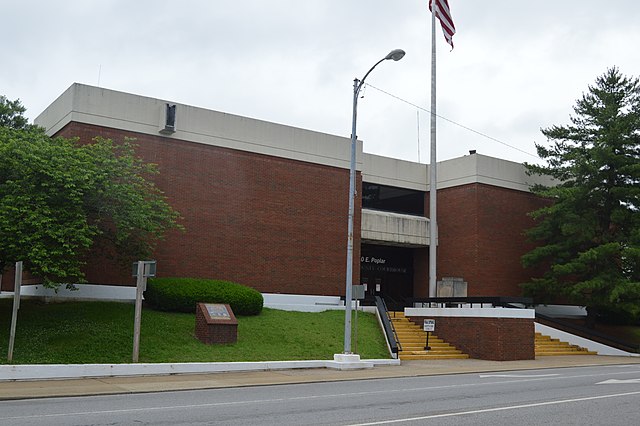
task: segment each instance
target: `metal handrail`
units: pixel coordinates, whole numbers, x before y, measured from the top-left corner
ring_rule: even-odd
[[[375,296],[375,301],[376,307],[380,315],[381,321],[382,319],[383,328],[391,349],[391,352],[395,354],[402,350],[394,327],[392,321],[390,321],[389,316],[388,310],[385,301],[379,296]]]
[[[514,306],[508,306],[514,304],[520,304],[525,306],[529,306],[533,304],[533,300],[530,298],[518,297],[493,297],[477,296],[475,297],[435,297],[417,298],[409,299],[414,306],[417,303],[433,305],[452,306],[470,305],[472,308],[474,304],[482,306],[483,307],[485,304],[494,306],[507,307],[516,307]]]
[[[395,299],[387,295],[383,295],[385,296],[380,296],[382,299],[384,303],[387,310],[388,312],[388,306],[391,305],[393,309],[394,315],[397,310],[403,310],[406,306],[407,308],[407,302],[403,299],[399,302]]]
[[[601,332],[567,322],[542,314],[536,313],[536,320],[541,323],[545,323],[550,326],[572,334],[610,346],[625,351],[635,353],[640,353],[640,346],[631,344],[631,343],[616,339]]]

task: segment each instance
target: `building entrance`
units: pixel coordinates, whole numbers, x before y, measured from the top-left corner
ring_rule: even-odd
[[[381,296],[390,304],[400,303],[413,296],[413,250],[409,248],[362,244],[361,249],[360,270],[361,284],[366,285],[365,300],[373,300],[375,295]]]

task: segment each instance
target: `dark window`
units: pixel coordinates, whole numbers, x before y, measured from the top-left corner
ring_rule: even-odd
[[[362,199],[363,208],[393,212],[414,215],[424,216],[424,192],[420,191],[363,182]]]

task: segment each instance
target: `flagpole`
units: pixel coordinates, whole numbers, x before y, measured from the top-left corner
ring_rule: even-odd
[[[429,297],[436,297],[436,292],[437,232],[437,193],[436,136],[436,45],[435,41],[436,27],[436,10],[437,4],[432,1],[431,34],[431,97],[430,138],[430,147],[429,208],[429,217],[430,221],[429,232]]]

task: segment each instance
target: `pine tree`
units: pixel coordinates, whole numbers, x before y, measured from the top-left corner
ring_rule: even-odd
[[[554,186],[534,186],[533,192],[550,200],[549,205],[531,213],[537,224],[527,232],[528,237],[539,245],[521,258],[525,266],[543,266],[546,271],[542,277],[534,279],[524,285],[525,292],[539,302],[563,300],[588,307],[588,325],[593,325],[597,312],[602,310],[624,312],[638,318],[640,311],[640,86],[638,78],[625,78],[615,66],[606,71],[576,103],[570,125],[550,127],[542,130],[551,146],[536,145],[539,157],[546,161],[546,165],[526,165],[530,174],[550,175],[559,183]]]
[[[26,109],[21,103],[19,99],[11,101],[4,95],[0,95],[0,127],[7,127],[15,129],[21,129],[23,130],[33,126],[28,123],[28,119],[24,115]]]

